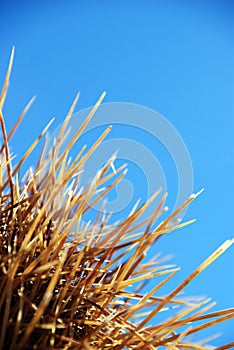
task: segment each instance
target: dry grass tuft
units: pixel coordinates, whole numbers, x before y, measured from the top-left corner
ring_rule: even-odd
[[[107,171],[112,167],[114,156],[109,160],[89,186],[80,190],[79,185],[80,170],[90,155],[97,147],[110,130],[110,126],[85,154],[83,148],[74,161],[68,162],[68,153],[85,128],[104,96],[100,98],[86,120],[64,152],[60,151],[68,123],[77,102],[76,98],[65,120],[59,136],[47,158],[41,156],[34,172],[30,169],[23,178],[20,173],[22,165],[46,132],[50,124],[44,129],[19,162],[13,167],[8,143],[32,101],[26,106],[14,128],[7,136],[2,110],[7,90],[14,52],[13,50],[0,99],[0,119],[3,138],[1,149],[0,178],[0,306],[1,311],[0,318],[1,330],[0,349],[116,349],[156,349],[161,346],[171,349],[208,349],[208,345],[191,343],[188,336],[198,334],[201,330],[234,317],[234,309],[222,310],[218,312],[207,312],[213,304],[208,299],[187,301],[179,296],[184,287],[196,277],[232,244],[234,240],[228,240],[220,247],[187,278],[168,294],[162,297],[157,296],[159,290],[177,273],[178,269],[159,261],[147,262],[145,258],[148,249],[164,234],[187,224],[176,224],[174,220],[177,214],[193,201],[196,195],[192,195],[178,210],[153,229],[153,225],[163,212],[166,196],[164,196],[152,216],[140,225],[135,222],[160,191],[141,206],[136,206],[124,221],[115,225],[108,224],[109,218],[100,212],[94,225],[81,226],[82,217],[96,201],[101,199],[125,174],[124,166],[116,170],[116,174]],[[154,325],[154,317],[164,310],[177,306],[178,312]],[[155,279],[155,287],[146,294],[141,293],[145,280]],[[101,192],[101,190],[112,177],[114,183]],[[233,343],[219,348],[226,349],[233,347]],[[135,235],[137,229],[139,234]]]

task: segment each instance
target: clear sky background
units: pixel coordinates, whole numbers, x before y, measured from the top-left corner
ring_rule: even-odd
[[[165,254],[174,254],[172,261],[182,267],[176,283],[186,276],[224,241],[234,236],[233,226],[234,168],[234,12],[234,2],[225,0],[215,1],[75,1],[0,1],[0,81],[3,81],[12,45],[16,46],[16,52],[9,93],[4,110],[8,131],[32,95],[37,94],[37,100],[20,127],[12,145],[12,151],[21,155],[51,118],[56,115],[55,127],[61,123],[76,93],[80,91],[81,95],[77,110],[93,105],[103,90],[108,91],[104,102],[129,102],[143,105],[157,111],[171,122],[182,137],[190,153],[194,172],[194,191],[204,187],[205,191],[192,205],[186,215],[187,219],[196,218],[197,222],[179,233],[166,237],[159,242],[158,250]],[[234,307],[234,248],[232,247],[186,289],[186,295],[207,295],[217,301],[217,308]],[[219,331],[225,333],[214,344],[220,345],[233,341],[234,322],[230,321],[208,331],[208,335]]]

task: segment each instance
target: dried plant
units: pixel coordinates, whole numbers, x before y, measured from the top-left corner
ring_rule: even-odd
[[[77,97],[72,105],[56,140],[47,157],[43,157],[43,149],[34,172],[31,168],[22,178],[21,173],[22,165],[46,132],[51,123],[47,126],[32,144],[19,162],[14,167],[8,144],[16,129],[32,102],[26,106],[11,132],[7,136],[2,110],[6,95],[13,58],[13,49],[0,99],[0,117],[3,140],[1,148],[0,179],[0,264],[0,320],[1,328],[0,349],[140,349],[156,349],[160,347],[171,349],[206,349],[211,348],[203,342],[198,343],[192,342],[192,335],[199,334],[202,330],[234,317],[234,309],[222,310],[218,312],[207,312],[213,305],[209,299],[187,299],[180,296],[181,291],[232,244],[233,240],[226,241],[188,277],[167,295],[158,296],[158,291],[176,274],[179,269],[166,264],[157,257],[152,261],[145,259],[148,249],[163,235],[186,225],[191,222],[178,223],[175,219],[179,213],[195,199],[196,195],[191,195],[184,204],[154,228],[154,223],[164,211],[166,196],[165,194],[152,215],[140,224],[136,222],[160,191],[156,192],[147,202],[140,206],[136,205],[126,219],[119,223],[109,225],[109,218],[103,212],[99,213],[94,224],[82,225],[82,218],[98,200],[102,199],[125,175],[125,166],[120,167],[114,172],[110,172],[115,156],[111,157],[86,188],[79,188],[80,172],[87,160],[109,132],[110,126],[85,154],[84,147],[73,161],[68,161],[68,153],[82,133],[104,96],[100,98],[65,150],[61,151],[69,120],[77,102]],[[155,317],[164,311],[176,307],[178,311],[169,316],[161,317],[161,321],[155,324]],[[155,281],[153,289],[146,293],[142,292],[146,279]],[[226,349],[233,347],[234,343],[229,343],[217,349]],[[112,185],[104,187],[112,179]]]

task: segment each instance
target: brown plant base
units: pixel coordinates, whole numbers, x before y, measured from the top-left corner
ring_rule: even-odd
[[[0,100],[0,118],[3,140],[1,151],[0,176],[0,308],[1,312],[0,317],[1,330],[0,349],[96,349],[117,350],[124,349],[153,350],[162,346],[168,349],[206,349],[211,348],[203,343],[191,343],[188,336],[198,334],[204,329],[234,317],[234,309],[222,310],[218,312],[207,313],[212,305],[209,299],[188,301],[178,296],[184,287],[189,283],[227,249],[234,241],[229,239],[220,247],[187,278],[167,295],[159,297],[157,293],[180,269],[165,265],[157,259],[150,262],[145,260],[146,253],[159,237],[191,222],[176,225],[174,217],[196,198],[194,194],[175,212],[153,229],[153,225],[163,212],[166,194],[152,216],[138,225],[136,221],[157,195],[159,191],[140,207],[136,205],[126,219],[119,224],[108,225],[108,217],[100,213],[92,226],[81,226],[81,219],[86,212],[124,177],[124,166],[108,174],[114,160],[113,156],[98,173],[94,181],[81,191],[79,187],[79,172],[90,155],[99,145],[111,128],[109,127],[85,154],[83,148],[74,161],[68,164],[67,155],[100,104],[104,96],[100,98],[90,114],[69,144],[65,151],[61,152],[61,147],[68,123],[77,102],[76,98],[65,120],[59,136],[46,159],[41,156],[34,172],[30,170],[22,179],[20,175],[21,166],[46,132],[49,126],[45,128],[19,162],[13,168],[8,143],[32,102],[24,110],[12,131],[7,135],[2,110],[6,95],[13,58],[13,49]],[[176,306],[179,311],[156,325],[149,325],[161,311]],[[146,279],[154,279],[155,285],[151,291],[145,294],[141,293]],[[112,178],[114,183],[103,191],[98,191]],[[227,349],[233,347],[234,343],[229,343],[218,349]],[[128,286],[135,286],[135,290],[129,291]]]

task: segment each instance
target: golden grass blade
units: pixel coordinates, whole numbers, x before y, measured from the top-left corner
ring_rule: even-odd
[[[10,191],[11,201],[11,205],[15,204],[14,203],[13,183],[13,178],[11,168],[10,158],[9,153],[9,149],[8,145],[6,129],[5,124],[2,113],[1,108],[0,110],[0,121],[3,137],[5,152],[6,164],[8,176],[9,181],[10,185]],[[2,191],[4,188],[4,184],[1,189]],[[12,210],[11,213],[10,215],[12,215]]]
[[[12,68],[14,56],[14,45],[11,52],[11,54],[10,58],[6,75],[3,86],[0,97],[0,111],[2,110],[6,96],[9,83],[9,80]]]
[[[154,310],[152,312],[139,326],[139,327],[143,327],[153,316],[173,298],[187,285],[197,276],[205,269],[215,260],[222,254],[234,243],[234,239],[230,240],[228,240],[225,242],[212,254],[195,270],[176,288],[172,291],[164,301]]]
[[[8,143],[16,131],[19,125],[28,111],[30,109],[36,98],[36,96],[33,96],[28,103],[20,115],[18,119],[14,125],[8,136]]]

